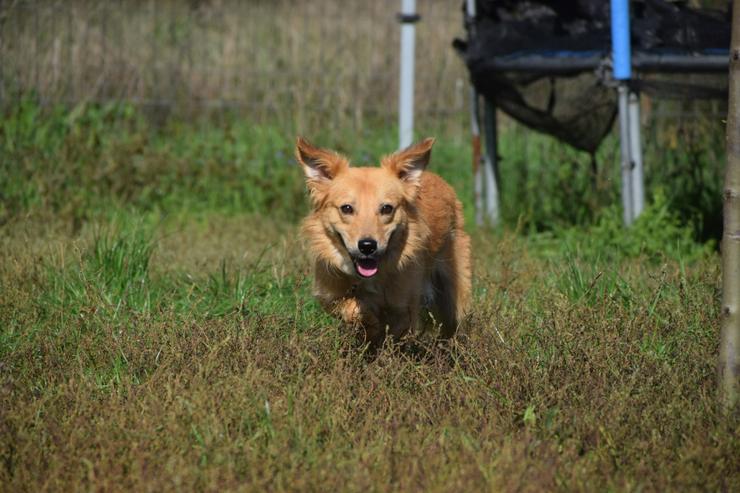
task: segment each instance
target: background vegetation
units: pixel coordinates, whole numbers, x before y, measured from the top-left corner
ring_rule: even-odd
[[[429,58],[428,67],[448,67],[456,76],[433,81],[421,70],[420,96],[448,108],[436,114],[419,104],[418,135],[437,135],[431,166],[455,186],[464,202],[475,253],[475,310],[467,328],[450,348],[434,348],[429,334],[417,335],[429,354],[419,359],[390,346],[369,363],[348,333],[310,298],[310,270],[296,228],[307,207],[301,174],[291,156],[298,131],[365,164],[396,148],[393,112],[395,89],[358,76],[357,87],[336,82],[295,89],[313,103],[274,95],[275,107],[246,91],[242,99],[257,106],[223,105],[218,113],[175,104],[152,104],[129,93],[133,103],[108,103],[103,95],[70,102],[4,68],[3,87],[17,91],[3,101],[0,136],[0,490],[308,490],[577,490],[740,490],[740,428],[736,419],[725,420],[715,405],[720,285],[716,241],[723,149],[721,107],[695,104],[646,106],[646,161],[650,207],[630,231],[620,227],[616,141],[609,137],[597,154],[598,173],[591,173],[590,157],[505,121],[501,137],[504,227],[494,232],[472,225],[470,155],[464,106],[455,109],[456,77],[465,77],[445,44],[435,56],[450,57],[450,66]],[[265,56],[284,45],[267,36],[273,19],[261,13],[271,2],[254,2],[260,17],[240,16],[245,34],[264,26],[263,64],[282,58]],[[385,31],[359,19],[356,31],[331,30],[344,44],[360,31],[395,51],[395,23]],[[367,74],[358,59],[337,53],[324,59],[325,73]],[[307,29],[301,8],[277,1],[295,30]],[[228,2],[194,3],[197,13],[230,6]],[[90,13],[82,2],[72,4],[74,23]],[[383,61],[372,70],[395,77]],[[423,44],[435,43],[431,21]],[[436,98],[425,87],[447,88]],[[177,11],[183,4],[155,3]],[[457,1],[448,15],[457,22]]]
[[[398,92],[397,55],[399,44],[399,26],[395,16],[401,6],[396,0],[313,0],[309,2],[289,0],[166,0],[142,2],[16,0],[0,5],[0,56],[3,62],[0,72],[0,99],[10,99],[32,87],[43,102],[104,102],[122,99],[146,107],[150,117],[160,121],[173,113],[177,116],[228,111],[250,116],[251,121],[294,123],[303,129],[319,127],[329,131],[347,127],[362,128],[370,122],[395,122],[395,109]],[[417,106],[419,114],[440,119],[463,110],[467,100],[466,76],[461,62],[451,48],[452,37],[462,34],[462,17],[458,0],[437,0],[418,3],[423,20],[417,27]]]

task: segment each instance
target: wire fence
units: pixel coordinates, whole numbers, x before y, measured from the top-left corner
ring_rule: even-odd
[[[0,0],[0,104],[32,92],[43,104],[123,101],[153,108],[160,112],[188,114],[216,109],[234,110],[257,121],[277,118],[291,120],[300,126],[313,124],[361,126],[365,120],[395,121],[398,89],[399,26],[395,17],[401,3],[397,0],[247,0],[132,1],[124,0]],[[467,75],[463,64],[451,47],[452,38],[463,33],[459,0],[421,0],[417,6],[423,20],[417,24],[416,114],[433,119],[464,113]]]

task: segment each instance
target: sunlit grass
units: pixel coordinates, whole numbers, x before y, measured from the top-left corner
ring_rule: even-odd
[[[428,334],[418,339],[429,351],[422,359],[389,346],[370,362],[349,333],[311,298],[311,270],[298,236],[297,220],[306,212],[302,178],[290,159],[293,137],[273,128],[238,124],[210,129],[185,124],[154,131],[132,114],[122,117],[114,107],[93,114],[34,116],[24,123],[7,116],[2,125],[2,223],[0,235],[0,489],[29,490],[399,490],[738,490],[740,481],[735,459],[740,453],[738,422],[724,420],[715,407],[715,369],[718,339],[719,267],[714,245],[697,242],[694,228],[682,221],[666,195],[655,195],[650,208],[631,230],[621,228],[618,208],[551,194],[549,209],[516,216],[516,195],[509,195],[505,226],[494,232],[469,226],[474,241],[474,309],[467,327],[449,349],[430,346]],[[432,163],[471,203],[467,144],[440,137]],[[394,134],[380,129],[362,136],[319,136],[319,144],[338,148],[362,163],[392,149]],[[543,189],[555,191],[561,179],[532,163]],[[552,146],[552,160],[569,154]],[[112,121],[101,126],[94,122],[113,113]],[[581,220],[565,221],[578,209]],[[509,160],[521,159],[509,148]]]

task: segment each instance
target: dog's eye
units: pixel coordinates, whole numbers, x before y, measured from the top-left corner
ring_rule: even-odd
[[[394,209],[392,205],[388,204],[383,204],[380,209],[380,214],[383,215],[389,215],[392,213]]]
[[[353,208],[352,206],[348,204],[345,204],[340,206],[340,209],[342,213],[348,215],[353,213]]]

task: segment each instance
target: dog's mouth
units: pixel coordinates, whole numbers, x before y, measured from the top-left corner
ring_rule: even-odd
[[[372,277],[377,274],[378,270],[378,264],[379,264],[377,259],[368,257],[369,258],[359,258],[355,260],[355,266],[357,271],[359,275],[363,277],[368,278]]]

